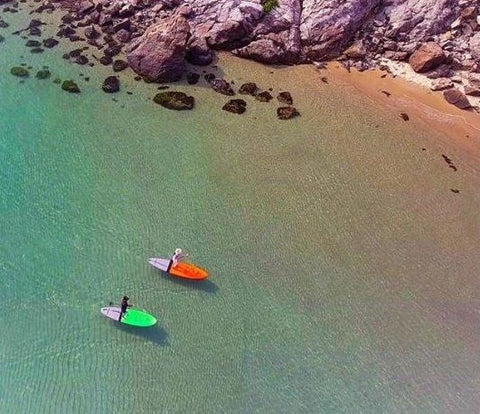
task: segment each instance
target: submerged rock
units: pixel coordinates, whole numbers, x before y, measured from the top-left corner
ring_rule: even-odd
[[[231,86],[226,80],[222,79],[214,79],[209,83],[211,83],[212,89],[217,92],[228,96],[233,96],[235,93],[232,88]]]
[[[43,46],[47,48],[52,48],[58,45],[59,41],[53,38],[48,38],[43,40]]]
[[[273,99],[273,97],[268,91],[264,91],[259,93],[254,97],[259,101],[262,102],[268,102]]]
[[[287,107],[281,107],[277,108],[277,117],[282,120],[285,120],[290,119],[296,117],[300,115],[298,111],[293,107],[289,106]]]
[[[50,71],[48,69],[44,69],[37,72],[36,77],[38,79],[48,79],[51,75]]]
[[[248,82],[250,83],[246,83],[242,84],[239,90],[240,95],[241,94],[245,94],[249,95],[254,96],[257,94],[258,90],[256,83],[252,82]]]
[[[167,91],[158,93],[153,99],[154,102],[166,108],[176,110],[191,110],[194,106],[194,98],[191,96],[189,96],[182,92],[171,91]]]
[[[118,72],[122,71],[128,67],[128,63],[125,61],[120,59],[113,61],[112,67],[114,72]]]
[[[77,84],[72,80],[66,80],[62,82],[61,88],[64,90],[70,93],[80,93],[80,90]]]
[[[41,42],[36,40],[28,40],[25,45],[27,47],[37,47],[41,46]]]
[[[22,67],[12,67],[10,71],[11,74],[18,77],[28,77],[29,75],[29,74],[28,70]]]
[[[108,76],[104,81],[102,85],[102,89],[107,93],[114,93],[119,91],[120,87],[120,82],[118,78],[114,76]]]
[[[246,102],[242,99],[232,99],[227,102],[222,108],[224,110],[233,113],[237,114],[241,114],[245,112],[246,110]]]
[[[290,93],[288,92],[280,92],[277,97],[278,101],[282,103],[284,103],[288,105],[292,105],[293,104],[293,100]]]
[[[191,73],[187,74],[187,80],[188,84],[193,85],[193,84],[197,84],[200,78],[200,75],[196,73]]]

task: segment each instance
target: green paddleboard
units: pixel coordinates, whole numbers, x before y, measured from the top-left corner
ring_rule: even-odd
[[[157,320],[154,316],[147,313],[141,310],[133,308],[129,308],[122,318],[120,322],[129,325],[139,327],[150,327],[156,324]],[[121,309],[118,307],[105,307],[101,309],[101,313],[105,316],[111,319],[118,321]]]

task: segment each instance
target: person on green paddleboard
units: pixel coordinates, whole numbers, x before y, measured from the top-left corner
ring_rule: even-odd
[[[179,261],[188,256],[188,255],[183,252],[181,248],[176,248],[171,260],[171,266],[175,268],[178,264]]]
[[[124,296],[121,302],[121,310],[120,315],[118,320],[121,321],[122,317],[126,314],[127,310],[127,308],[133,306],[127,302],[129,301],[129,296]]]

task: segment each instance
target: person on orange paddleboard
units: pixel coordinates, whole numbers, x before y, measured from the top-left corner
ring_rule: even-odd
[[[178,264],[178,262],[188,256],[188,254],[184,253],[181,248],[176,248],[171,260],[172,260],[172,267],[175,268]]]

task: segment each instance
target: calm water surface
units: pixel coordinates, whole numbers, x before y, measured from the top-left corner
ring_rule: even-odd
[[[208,89],[204,81],[194,87],[174,86],[197,97],[195,111],[175,113],[151,103],[157,87],[132,81],[129,73],[122,73],[122,91],[113,98],[99,89],[108,69],[79,67],[60,59],[68,45],[34,56],[24,47],[25,40],[9,33],[28,24],[30,16],[3,14],[11,26],[0,33],[7,38],[0,46],[0,189],[1,236],[0,253],[2,304],[0,346],[0,412],[8,413],[299,412],[351,413],[366,412],[476,412],[480,403],[478,217],[478,166],[463,161],[461,152],[436,140],[437,131],[424,130],[413,122],[407,123],[344,87],[319,82],[312,68],[270,69],[254,63],[221,58],[219,70],[237,85],[252,80],[275,93],[289,89],[302,116],[286,123],[275,119],[276,102],[261,103],[247,97],[248,112],[240,117],[220,110],[227,99]],[[208,269],[211,276],[206,282],[191,284],[161,275],[146,264],[147,257],[168,255],[179,245],[190,252],[192,260]],[[159,324],[148,331],[122,327],[100,316],[99,308],[128,294],[134,304],[158,316]],[[65,93],[51,80],[75,78],[83,92],[77,96]],[[21,62],[32,66],[30,78],[22,83],[8,71]],[[46,64],[53,78],[41,81],[33,75]],[[440,154],[449,154],[459,171],[449,169]]]

